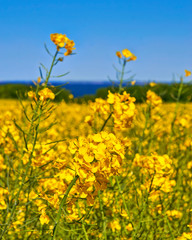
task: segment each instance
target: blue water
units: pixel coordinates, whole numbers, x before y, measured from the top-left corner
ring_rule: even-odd
[[[56,86],[60,85],[65,84],[63,87],[71,91],[71,92],[74,96],[75,97],[80,97],[86,95],[95,94],[97,90],[97,89],[106,87],[111,86],[112,86],[112,83],[109,81],[86,81],[68,81],[70,82],[64,81],[51,81],[50,84]],[[11,81],[5,80],[7,81],[0,81],[0,84],[21,84],[34,85],[32,81],[13,80]],[[145,80],[145,82],[141,81],[136,81],[136,85],[141,85],[141,86],[147,83]]]
[[[70,83],[65,86],[66,89],[70,90],[74,97],[80,97],[86,95],[95,94],[97,90],[97,89],[106,87],[111,86],[111,83],[109,82],[92,83],[86,82],[77,82],[75,83]]]

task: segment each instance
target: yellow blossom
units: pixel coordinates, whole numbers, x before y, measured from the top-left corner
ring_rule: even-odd
[[[123,49],[125,50],[122,50],[122,53],[125,58],[129,58],[132,57],[132,53],[127,49]]]
[[[38,92],[39,97],[40,95],[40,100],[43,101],[48,100],[46,99],[50,99],[54,100],[55,96],[55,95],[49,88],[46,88],[42,89],[42,90]]]
[[[40,221],[42,225],[47,224],[48,224],[50,220],[48,216],[46,214],[44,208],[41,213],[40,220]]]
[[[111,228],[113,232],[118,231],[122,230],[121,229],[121,225],[120,225],[118,220],[113,220],[113,221],[109,223],[109,227]]]
[[[153,87],[157,85],[155,82],[150,82],[149,86],[150,84],[150,87]]]
[[[191,71],[185,70],[185,77],[191,76]]]
[[[66,56],[71,54],[74,49],[75,51],[74,45],[75,45],[74,41],[69,39],[69,37],[68,39],[64,33],[64,35],[62,34],[55,33],[50,35],[51,41],[53,41],[53,42],[57,47],[58,52],[60,49],[61,48],[65,48],[67,51],[63,54]],[[61,61],[61,58],[60,59]]]
[[[121,52],[119,51],[117,51],[116,54],[117,57],[122,58]]]
[[[133,227],[131,223],[129,223],[126,227],[126,228],[128,231],[132,231],[133,229]]]
[[[131,81],[131,85],[135,85],[136,81],[134,80],[135,81]]]

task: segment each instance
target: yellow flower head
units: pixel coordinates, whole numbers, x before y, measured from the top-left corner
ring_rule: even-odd
[[[125,57],[127,62],[130,61],[134,61],[138,58],[132,53],[130,53],[132,52],[127,49],[123,49],[125,50],[122,50],[122,53],[124,57]],[[116,54],[120,59],[122,57],[120,52],[116,52]]]
[[[127,231],[132,231],[133,229],[133,227],[131,223],[129,223],[126,227]]]
[[[74,41],[69,39],[70,38],[67,38],[65,34],[60,34],[56,33],[52,34],[50,36],[51,41],[57,46],[57,49],[59,52],[60,48],[64,48],[68,51],[64,53],[65,56],[70,55],[72,52],[72,50],[75,50],[74,45],[75,45]]]
[[[135,81],[131,81],[131,85],[135,85],[136,81],[134,80]]]
[[[147,104],[149,104],[154,108],[162,104],[162,100],[160,96],[159,96],[154,92],[150,90],[148,90],[146,96],[147,94],[146,98],[147,96]]]
[[[40,96],[40,100],[43,101],[48,100],[46,99],[50,99],[54,100],[55,96],[55,95],[50,89],[46,88],[42,89],[41,91],[39,91],[38,95]]]
[[[116,54],[117,57],[122,58],[121,52],[119,51],[117,51]]]
[[[65,56],[69,55],[73,52],[71,51],[77,49],[75,48],[74,47],[75,44],[73,40],[68,40],[65,46],[65,49],[68,51],[64,53]]]
[[[153,87],[157,85],[155,82],[151,82],[149,85],[151,86],[149,87]]]
[[[53,33],[55,34],[51,34],[50,36],[51,42],[52,40],[55,45],[56,45],[60,48],[64,47],[68,40],[69,40],[64,33],[64,36],[63,34]]]
[[[132,55],[127,61],[127,62],[130,61],[134,61],[138,58],[133,54]]]
[[[122,53],[125,58],[127,58],[132,57],[132,53],[127,49],[123,49],[125,50],[122,50]]]
[[[185,77],[191,76],[191,71],[185,70]]]

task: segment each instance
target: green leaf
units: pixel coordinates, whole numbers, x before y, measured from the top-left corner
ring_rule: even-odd
[[[48,73],[48,69],[41,63],[40,64],[44,69],[46,72],[47,73]]]
[[[65,76],[71,72],[68,72],[57,76],[51,76],[51,78],[59,78]]]
[[[48,49],[45,43],[44,44],[45,49],[50,56],[53,57],[53,56]]]

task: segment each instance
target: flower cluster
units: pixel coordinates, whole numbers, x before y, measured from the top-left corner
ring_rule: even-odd
[[[38,93],[40,101],[44,102],[45,101],[48,99],[54,100],[55,99],[55,95],[49,88],[45,88],[41,90],[38,92]],[[35,92],[33,91],[29,91],[28,93],[28,97],[32,98],[30,99],[35,99],[37,102],[37,97]]]
[[[182,236],[178,237],[177,240],[188,240],[192,239],[192,221],[188,226],[187,224],[188,228],[189,226],[190,232],[186,233],[188,232],[183,232]]]
[[[157,94],[150,90],[148,90],[147,93],[146,97],[147,99],[147,104],[150,104],[152,108],[158,107],[158,106],[162,104],[162,100],[160,96],[157,95]]]
[[[141,156],[137,153],[134,159],[133,165],[141,167],[141,173],[146,177],[145,182],[143,186],[144,189],[147,189],[148,192],[150,192],[152,198],[156,199],[156,196],[159,195],[159,191],[163,191],[163,192],[167,193],[172,191],[172,187],[176,184],[175,181],[170,179],[171,178],[173,174],[172,161],[169,157],[170,156],[166,155],[160,156],[156,154],[152,154],[151,156]]]
[[[60,49],[61,48],[65,48],[67,51],[63,54],[66,56],[71,54],[74,49],[75,51],[74,45],[75,47],[75,45],[74,41],[69,39],[70,38],[67,38],[65,34],[61,34],[55,33],[50,35],[51,41],[53,41],[53,42],[57,47],[58,52]]]
[[[74,156],[72,163],[77,175],[79,176],[79,180],[75,186],[80,194],[80,196],[87,199],[89,204],[92,204],[94,200],[94,196],[97,195],[97,191],[106,189],[108,180],[110,176],[116,175],[121,172],[121,167],[125,152],[126,147],[129,146],[129,141],[126,139],[120,141],[114,134],[105,132],[101,132],[101,133],[90,135],[86,138],[87,137],[81,137],[80,136],[78,140],[74,140],[70,142],[69,150]]]
[[[124,90],[123,94],[121,94],[118,93],[112,94],[109,90],[107,101],[111,106],[112,104],[113,109],[114,127],[117,129],[121,129],[130,127],[132,122],[135,115],[135,105],[134,103],[136,99],[135,98],[130,96],[130,94],[125,92]]]
[[[28,93],[28,97],[35,100],[36,102],[37,100],[36,93],[33,91],[29,91]]]
[[[121,53],[120,51],[117,51],[116,54],[118,58],[122,58],[122,55],[123,55],[125,59],[127,62],[130,61],[134,61],[138,58],[136,56],[127,49],[123,49],[125,50],[122,50],[122,54]]]
[[[170,210],[166,211],[166,213],[170,220],[172,220],[174,218],[178,218],[178,219],[182,217],[182,212],[181,212],[177,210]]]
[[[191,76],[191,71],[187,70],[185,70],[185,77]]]
[[[55,95],[49,88],[45,88],[41,90],[38,92],[39,97],[41,98],[38,98],[42,101],[46,101],[48,99],[54,100],[55,99]]]
[[[92,108],[93,113],[99,113],[99,116],[106,120],[110,113],[114,123],[114,128],[117,129],[124,129],[130,127],[132,122],[135,115],[135,106],[134,101],[135,103],[135,98],[130,96],[130,94],[124,91],[123,94],[115,93],[111,93],[109,90],[107,100],[99,99],[99,98],[94,102],[90,104],[91,110]],[[89,123],[91,125],[94,118],[93,115],[91,117],[90,115],[86,117],[85,122]]]
[[[7,189],[2,189],[4,188],[0,187],[0,200],[1,198],[0,205],[0,210],[7,209],[6,198],[8,197],[6,197],[9,193]]]

